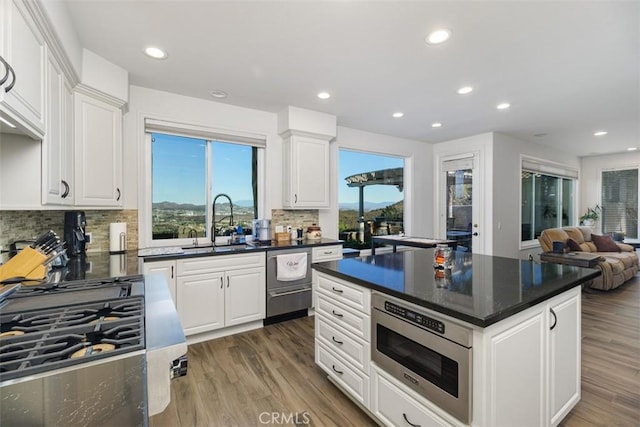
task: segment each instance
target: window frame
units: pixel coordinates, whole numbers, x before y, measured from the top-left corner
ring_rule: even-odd
[[[212,142],[221,142],[258,147],[257,170],[258,187],[257,204],[258,218],[264,218],[266,210],[266,148],[269,137],[265,134],[259,134],[247,131],[213,128],[206,126],[172,122],[159,120],[155,118],[146,117],[142,119],[143,133],[142,155],[140,160],[142,185],[139,186],[141,193],[138,198],[138,214],[140,247],[149,248],[171,246],[193,246],[193,239],[189,238],[163,239],[153,239],[152,224],[152,148],[151,133],[162,133],[198,139],[207,141],[206,150],[206,230],[211,230],[212,214],[211,204],[213,200],[212,189],[211,156]],[[149,130],[144,127],[147,120],[165,124],[166,128],[159,130]],[[198,236],[199,245],[211,244],[210,236]],[[253,140],[262,140],[265,144],[255,145],[251,144]]]
[[[403,197],[403,230],[406,235],[410,226],[410,220],[411,216],[409,210],[410,207],[406,196],[412,187],[412,185],[408,180],[411,175],[408,172],[412,160],[411,156],[400,154],[371,150],[367,150],[359,147],[345,146],[338,146],[336,152],[336,159],[335,176],[337,185],[336,188],[336,216],[335,220],[337,234],[339,234],[340,210],[340,190],[339,186],[344,183],[344,177],[339,176],[340,170],[340,151],[346,151],[356,153],[401,159],[403,163],[403,189],[402,193]]]
[[[518,233],[519,237],[519,244],[521,251],[541,246],[536,238],[529,240],[522,240],[522,227],[524,223],[522,213],[522,204],[524,197],[522,185],[522,175],[524,171],[536,174],[543,175],[560,179],[557,185],[560,197],[558,197],[556,208],[559,208],[558,212],[562,212],[562,205],[563,199],[562,194],[564,190],[562,185],[563,179],[569,179],[573,181],[573,196],[571,201],[574,211],[569,219],[569,226],[576,226],[578,213],[577,206],[579,182],[579,174],[578,170],[564,165],[537,158],[526,156],[521,156],[519,171],[520,182],[519,187],[519,229]],[[556,227],[562,227],[562,215],[559,215]]]

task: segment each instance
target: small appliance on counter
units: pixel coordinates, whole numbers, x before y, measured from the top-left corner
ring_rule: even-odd
[[[262,244],[269,244],[271,241],[271,220],[267,219],[257,219],[252,221],[253,231],[253,240]]]
[[[81,211],[65,211],[64,230],[64,239],[66,243],[67,253],[68,257],[81,257],[86,255],[86,217],[85,212]]]

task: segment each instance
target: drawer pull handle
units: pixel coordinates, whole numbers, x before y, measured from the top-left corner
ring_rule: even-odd
[[[553,315],[554,321],[553,325],[550,328],[550,330],[553,330],[557,325],[557,316],[553,309],[551,307],[550,309],[550,313]]]
[[[341,318],[341,317],[345,316],[343,314],[335,312],[335,310],[332,310],[333,315],[334,315]]]
[[[324,251],[325,256],[326,255],[330,255],[334,253],[331,251]]]
[[[332,290],[335,292],[339,293],[343,293],[344,291],[340,289],[338,289],[334,287],[332,287]]]
[[[334,336],[332,336],[332,340],[336,343],[340,345],[341,345],[345,343],[342,341],[337,340]]]
[[[343,375],[344,373],[344,372],[337,369],[336,369],[335,365],[332,365],[332,367],[333,371],[340,375]]]
[[[220,289],[223,289],[224,284],[224,280],[222,276],[221,275],[220,280],[221,284]]]
[[[403,417],[404,419],[410,426],[415,427],[422,427],[418,424],[415,424],[409,421],[405,413],[403,413]]]

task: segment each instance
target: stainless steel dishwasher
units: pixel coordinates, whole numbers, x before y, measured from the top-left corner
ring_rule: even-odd
[[[266,290],[266,314],[265,325],[289,319],[308,315],[308,309],[312,304],[312,278],[311,267],[312,255],[311,248],[295,248],[293,249],[275,249],[267,251],[267,258],[266,273],[267,277]],[[302,260],[304,253],[306,256],[305,265],[301,265],[300,278],[294,279],[279,277],[278,270],[278,257],[282,255],[281,262],[287,255],[300,255],[292,258]]]

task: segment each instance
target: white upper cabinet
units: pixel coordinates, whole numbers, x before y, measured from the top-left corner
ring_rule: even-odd
[[[120,108],[106,102],[84,94],[76,92],[74,97],[75,157],[75,204],[81,206],[98,206],[121,207],[123,198],[122,189],[122,112]]]
[[[290,106],[278,114],[278,131],[283,139],[283,207],[291,209],[321,209],[330,207],[330,186],[331,182],[330,167],[330,141],[335,138],[337,130],[336,123],[336,116]]]
[[[70,205],[74,203],[73,190],[73,137],[72,120],[73,116],[72,105],[73,98],[71,90],[63,73],[57,61],[52,55],[48,55],[46,88],[47,98],[46,112],[47,116],[46,132],[42,141],[42,186],[43,190],[42,203],[47,204]]]
[[[7,63],[0,65],[0,79],[7,78],[0,87],[0,115],[16,125],[29,136],[35,139],[41,139],[45,132],[45,71],[47,60],[45,40],[29,12],[21,2],[13,0],[5,0],[0,3],[0,25],[1,31],[0,55]]]
[[[329,141],[325,139],[289,134],[284,137],[283,144],[283,151],[284,155],[283,162],[284,175],[283,180],[283,189],[284,195],[283,204],[285,208],[298,209],[328,208],[330,203],[330,158]]]

